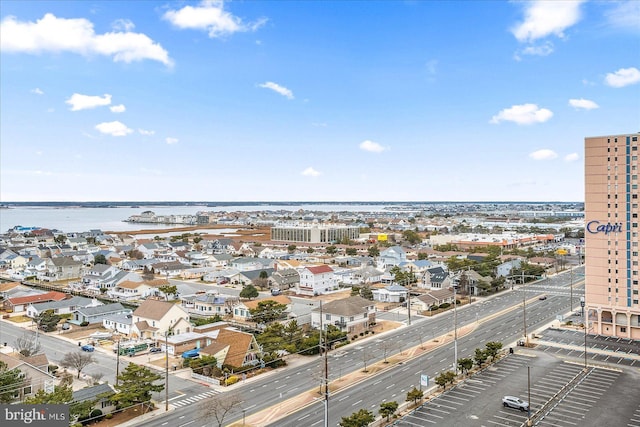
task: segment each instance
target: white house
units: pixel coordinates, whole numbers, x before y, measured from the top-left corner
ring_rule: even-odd
[[[133,318],[132,335],[136,335],[140,338],[150,338],[154,339],[164,337],[165,333],[170,332],[174,334],[179,334],[185,332],[189,332],[191,329],[188,312],[180,305],[169,302],[157,300],[147,299],[133,312]]]
[[[333,325],[337,327],[342,331],[349,333],[358,333],[368,329],[375,322],[376,312],[375,303],[359,296],[354,296],[333,301],[324,304],[320,307],[313,309],[311,313],[311,326],[319,329],[322,324],[322,329],[326,329],[328,325]]]
[[[392,284],[382,289],[376,289],[372,290],[373,298],[375,301],[395,303],[401,303],[407,300],[408,296],[408,290],[404,287],[400,285],[396,284]]]
[[[338,289],[338,283],[333,270],[329,265],[321,265],[319,266],[305,267],[299,270],[300,280],[297,291],[298,294],[313,296],[323,294],[329,291]]]

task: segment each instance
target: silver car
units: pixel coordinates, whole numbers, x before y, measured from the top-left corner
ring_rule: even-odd
[[[505,396],[502,398],[503,406],[505,407],[509,407],[517,409],[519,409],[522,411],[528,411],[529,409],[529,403],[517,397],[511,396]]]

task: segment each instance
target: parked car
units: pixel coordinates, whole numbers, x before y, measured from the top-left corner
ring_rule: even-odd
[[[91,352],[93,352],[95,348],[91,345],[87,344],[81,347],[82,351]]]
[[[505,407],[509,407],[521,410],[521,411],[525,411],[529,410],[529,403],[517,397],[511,396],[505,396],[502,398],[503,406]]]
[[[162,351],[163,350],[159,347],[154,347],[150,348],[149,352],[152,353],[157,353]]]
[[[546,300],[547,298],[547,296],[545,295],[541,295],[539,298],[539,300]]]

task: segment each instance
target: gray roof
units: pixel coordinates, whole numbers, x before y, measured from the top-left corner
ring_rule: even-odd
[[[53,309],[76,306],[79,307],[86,307],[92,303],[92,299],[84,297],[76,296],[71,297],[73,298],[66,299],[59,301],[46,302],[33,304],[33,307],[37,310],[41,312],[46,310]]]
[[[104,317],[103,320],[109,320],[117,323],[124,324],[132,325],[133,323],[133,318],[132,314],[122,313],[118,313],[114,314],[111,314]]]
[[[104,383],[93,386],[80,389],[73,392],[72,397],[72,402],[81,402],[98,399],[98,395],[109,394],[115,394],[115,389],[109,383]]]
[[[121,303],[111,303],[113,304],[108,304],[96,307],[91,307],[81,308],[74,311],[84,314],[86,316],[92,316],[112,313],[123,312],[127,310]]]
[[[267,277],[271,276],[275,270],[274,268],[263,268],[263,269],[244,271],[240,272],[240,274],[248,278],[248,279],[254,281],[252,280],[258,279],[263,271],[267,273]]]
[[[362,314],[367,311],[367,307],[373,306],[374,302],[359,296],[352,296],[350,297],[326,303],[322,305],[322,313],[347,316]],[[312,309],[315,312],[320,312],[320,307]]]

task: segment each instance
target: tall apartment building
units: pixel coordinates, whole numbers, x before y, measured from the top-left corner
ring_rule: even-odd
[[[640,211],[639,188],[640,164],[639,133],[585,138],[585,295],[588,333],[635,339],[640,339],[640,256],[639,217]]]
[[[337,225],[316,225],[302,224],[304,225],[279,226],[271,228],[271,241],[319,243],[333,243],[338,242],[344,239],[354,240],[359,238],[359,227],[355,226]]]

